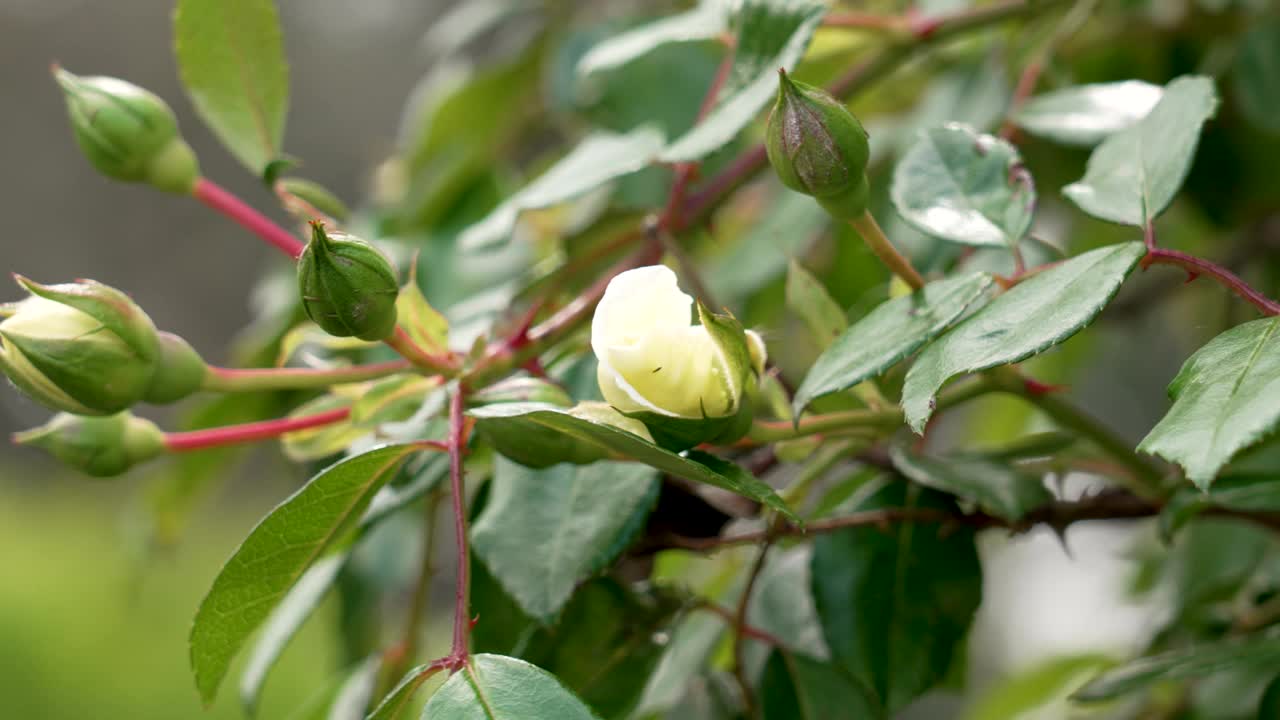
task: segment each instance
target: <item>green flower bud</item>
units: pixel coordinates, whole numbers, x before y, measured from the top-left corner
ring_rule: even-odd
[[[64,93],[72,126],[78,145],[94,167],[105,175],[122,181],[147,183],[162,190],[183,194],[190,193],[199,175],[198,163],[192,150],[179,134],[175,116],[167,104],[149,91],[120,79],[108,77],[80,77],[55,66],[53,72]]]
[[[863,215],[867,206],[869,185],[866,175],[869,153],[868,137],[862,126],[844,105],[821,89],[791,80],[784,71],[779,70],[779,94],[770,116],[766,133],[766,147],[769,160],[782,181],[788,188],[814,197],[832,215],[841,219],[850,219]]]
[[[159,356],[158,365],[144,399],[149,403],[166,404],[185,398],[200,389],[204,382],[207,371],[207,364],[182,337],[163,331],[158,333],[159,347]]]
[[[0,324],[0,368],[16,386],[49,408],[84,415],[105,415],[120,412],[145,398],[159,364],[160,348],[156,330],[147,315],[122,292],[87,279],[75,283],[45,286],[16,275],[17,281],[33,295],[5,310],[6,317]]]
[[[135,465],[160,455],[165,449],[164,434],[150,421],[123,412],[103,417],[86,417],[61,412],[43,426],[13,435],[14,442],[44,449],[65,463],[89,475],[97,477],[109,477],[121,474]]]
[[[342,233],[327,234],[322,223],[312,222],[313,237],[298,261],[298,278],[303,307],[310,319],[331,335],[342,337],[354,336],[367,341],[382,340],[393,333],[397,320],[396,301],[399,289],[395,273],[388,260],[370,244],[354,236]]]

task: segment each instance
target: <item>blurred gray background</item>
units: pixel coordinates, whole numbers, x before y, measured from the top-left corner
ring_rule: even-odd
[[[175,108],[183,132],[199,156],[204,174],[279,220],[285,219],[266,189],[227,154],[198,119],[181,90],[170,44],[171,3],[166,0],[0,0],[0,202],[6,222],[0,237],[0,269],[52,283],[87,276],[128,291],[162,328],[183,334],[211,362],[223,361],[227,341],[249,318],[247,294],[264,263],[280,262],[273,250],[194,200],[108,180],[96,173],[80,155],[71,137],[60,94],[47,71],[54,60],[77,74],[107,74],[127,79],[160,94]],[[291,71],[291,98],[284,150],[305,162],[297,173],[326,185],[351,204],[359,200],[372,169],[392,149],[403,103],[427,64],[418,42],[446,0],[281,0],[279,4]],[[0,431],[9,432],[43,422],[49,413],[9,388],[0,389]],[[6,282],[0,300],[16,299],[21,294]],[[19,453],[5,442],[2,452],[11,457]]]

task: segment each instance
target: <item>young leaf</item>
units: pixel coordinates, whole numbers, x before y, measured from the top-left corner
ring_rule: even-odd
[[[449,326],[448,320],[429,303],[422,291],[417,279],[418,262],[411,263],[408,281],[397,296],[396,303],[398,326],[404,329],[412,341],[420,348],[431,354],[444,354],[448,352]]]
[[[268,674],[280,656],[281,652],[319,605],[337,577],[348,556],[348,552],[336,552],[314,563],[289,591],[272,612],[241,676],[240,697],[246,715],[251,717],[255,715],[260,694]]]
[[[931,283],[921,290],[883,303],[848,328],[817,360],[795,394],[792,407],[798,416],[816,397],[848,389],[865,380],[876,377],[949,327],[981,296],[992,281],[986,273],[971,273]]]
[[[424,664],[409,670],[396,686],[390,691],[366,717],[365,720],[395,720],[403,710],[407,708],[414,694],[422,685],[442,668],[428,664]]]
[[[473,657],[463,670],[455,674],[433,695],[424,708],[423,717],[453,720],[600,720],[582,702],[562,686],[556,678],[538,667],[518,659],[496,655],[480,654]]]
[[[642,126],[625,134],[598,132],[582,140],[572,151],[480,221],[465,230],[458,238],[459,246],[467,250],[479,250],[499,245],[508,239],[520,212],[524,210],[548,207],[574,198],[615,179],[642,169],[651,162],[664,141],[663,133],[650,126]]]
[[[846,673],[836,666],[799,655],[791,655],[774,649],[766,662],[760,682],[760,709],[763,720],[865,720],[883,715],[869,699],[866,692]]]
[[[847,327],[846,313],[830,295],[820,281],[793,259],[789,264],[785,290],[787,307],[804,321],[812,337],[819,347],[825,350]]]
[[[723,0],[701,0],[695,8],[632,29],[609,38],[595,45],[577,62],[576,73],[583,76],[623,65],[651,51],[660,45],[676,42],[686,42],[714,38],[727,30],[729,4]]]
[[[658,483],[655,471],[642,464],[600,462],[585,466],[565,465],[534,471],[501,457],[496,462],[489,502],[476,520],[471,533],[476,554],[526,613],[548,624],[568,600],[577,584],[612,561],[640,528],[657,498]]]
[[[983,511],[1015,523],[1028,512],[1053,500],[1039,476],[1021,471],[1005,463],[980,458],[959,456],[939,457],[912,453],[899,444],[891,447],[891,456],[894,466],[909,479],[922,485],[953,494],[977,504]]]
[[[943,127],[923,131],[895,168],[890,196],[898,213],[917,230],[941,239],[969,245],[1011,247],[1017,244],[1029,229],[1036,200],[1033,182],[1014,145],[994,136],[979,133],[969,126],[949,124]]]
[[[981,571],[971,529],[952,529],[944,533],[938,524],[903,523],[893,524],[888,532],[874,527],[854,528],[818,537],[813,545],[812,578],[815,602],[833,658],[855,681],[869,690],[870,697],[882,710],[879,716],[890,716],[943,679],[978,606],[982,591]],[[947,508],[951,500],[941,494],[901,482],[884,487],[858,508],[862,510],[896,507]]]
[[[1220,469],[1238,452],[1270,432],[1280,419],[1280,318],[1266,318],[1239,325],[1215,338],[1188,359],[1168,388],[1175,405],[1139,445],[1139,450],[1163,457],[1182,466],[1191,480],[1202,489],[1207,489]]]
[[[635,434],[587,417],[577,416],[564,409],[540,403],[509,403],[472,409],[469,413],[478,420],[477,427],[487,423],[505,426],[505,431],[514,433],[526,428],[530,433],[549,429],[571,437],[587,446],[595,446],[612,458],[636,460],[669,474],[695,482],[702,482],[731,491],[762,503],[794,520],[796,516],[769,486],[732,463],[701,453],[690,453],[687,458],[661,448]]]
[[[376,492],[390,479],[396,466],[419,447],[415,445],[387,445],[340,461],[325,469],[278,506],[259,523],[223,567],[197,611],[190,636],[190,658],[197,686],[206,705],[211,703],[235,653],[310,566],[354,526]]]
[[[1015,114],[1014,119],[1019,126],[1030,133],[1066,144],[1086,146],[1094,146],[1109,136],[1138,122],[1152,110],[1162,97],[1164,88],[1137,79],[1119,82],[1082,85],[1034,96]]]
[[[1252,636],[1242,639],[1225,639],[1139,658],[1102,673],[1073,695],[1073,699],[1086,702],[1108,700],[1142,689],[1157,681],[1203,678],[1215,673],[1241,668],[1259,668],[1276,667],[1280,662],[1280,638],[1273,634]]]
[[[288,72],[276,8],[273,0],[178,0],[174,17],[174,43],[182,81],[200,116],[230,151],[253,172],[261,175],[280,154],[288,99]]]
[[[1114,295],[1146,249],[1141,243],[1131,242],[1102,247],[1075,257],[1025,280],[994,300],[927,348],[914,363],[905,380],[902,403],[908,422],[919,434],[933,411],[934,395],[949,378],[961,373],[978,371],[1023,360],[1069,338],[1093,320]]]
[[[791,71],[803,55],[826,10],[825,4],[814,0],[742,0],[730,22],[735,29],[733,66],[717,103],[701,122],[663,149],[659,157],[663,162],[685,162],[699,159],[728,143],[773,99],[777,89],[777,72],[780,67]]]
[[[1084,178],[1064,188],[1064,193],[1085,212],[1105,220],[1142,227],[1147,225],[1167,207],[1180,187],[1191,165],[1202,126],[1215,114],[1218,101],[1212,79],[1199,76],[1184,76],[1174,80],[1165,87],[1161,100],[1141,121],[1109,137],[1090,156]]]

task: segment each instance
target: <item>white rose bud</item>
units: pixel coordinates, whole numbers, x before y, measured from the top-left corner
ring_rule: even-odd
[[[610,283],[594,314],[591,343],[598,360],[598,381],[605,400],[623,413],[653,413],[667,417],[699,420],[731,416],[739,411],[752,371],[759,372],[764,363],[764,346],[758,335],[749,331],[745,333],[729,318],[738,335],[737,348],[733,348],[732,329],[725,329],[718,335],[709,331],[706,323],[712,316],[703,313],[703,324],[692,325],[693,299],[679,289],[675,275],[668,267],[658,265],[634,269],[617,275]]]

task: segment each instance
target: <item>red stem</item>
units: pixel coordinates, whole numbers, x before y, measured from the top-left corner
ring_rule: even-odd
[[[1190,274],[1192,279],[1200,275],[1211,277],[1254,306],[1264,314],[1270,316],[1280,315],[1280,304],[1272,300],[1250,286],[1242,279],[1225,268],[1210,261],[1179,251],[1152,247],[1142,262],[1144,267],[1154,264],[1172,265],[1180,267]]]
[[[853,29],[894,32],[905,32],[910,31],[913,25],[911,18],[905,16],[858,12],[839,12],[827,14],[822,21],[823,26]]]
[[[467,535],[467,522],[463,481],[462,458],[465,440],[465,424],[463,391],[460,386],[450,399],[448,440],[447,445],[450,461],[450,474],[452,505],[455,523],[455,539],[457,550],[457,562],[455,596],[455,612],[451,652],[444,663],[455,672],[465,666],[468,656],[468,643],[467,638],[470,625],[468,606],[469,582],[469,553]]]
[[[292,234],[229,192],[212,181],[202,177],[198,179],[193,190],[193,196],[211,208],[226,216],[250,231],[266,242],[295,259],[302,254],[305,244]]]
[[[278,437],[286,433],[332,424],[346,419],[350,414],[350,408],[341,408],[316,414],[292,418],[283,418],[251,423],[184,432],[165,433],[165,445],[170,452],[183,452],[249,442]]]
[[[698,169],[698,162],[676,164],[675,175],[666,206],[659,225],[669,231],[680,223],[680,215],[688,184]],[[703,99],[694,123],[695,128],[714,107],[720,91],[724,85],[734,64],[735,52],[730,50],[723,59]]]
[[[413,369],[412,363],[405,359],[377,363],[331,368],[229,368],[207,365],[205,389],[228,392],[239,391],[252,391],[264,389],[306,389],[380,378],[392,374]]]

